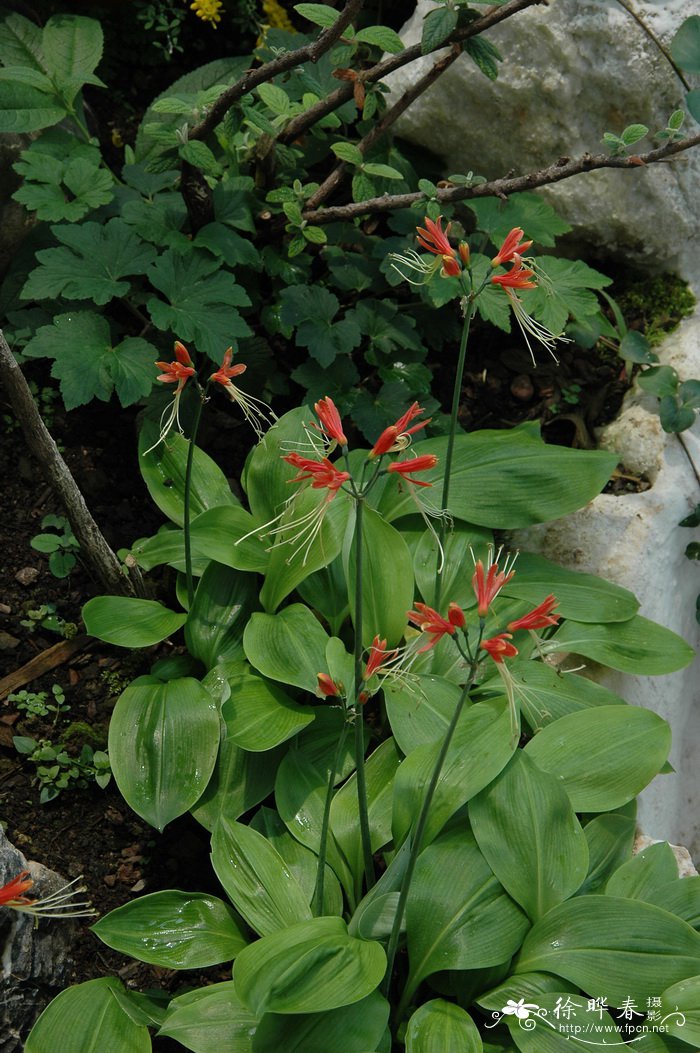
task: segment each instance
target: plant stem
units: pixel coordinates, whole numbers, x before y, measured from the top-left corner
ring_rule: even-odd
[[[453,393],[447,448],[445,457],[443,487],[441,502],[442,515],[439,530],[439,550],[437,554],[434,606],[439,610],[441,598],[442,582],[442,571],[440,567],[440,552],[443,548],[447,530],[447,520],[445,514],[448,507],[451,475],[458,416],[470,326],[471,320],[475,309],[473,300],[469,298],[467,302],[457,364]]]
[[[360,697],[363,678],[362,673],[362,653],[363,617],[362,613],[363,583],[363,567],[362,544],[364,499],[360,496],[356,498],[355,545],[356,564],[355,569],[355,607],[354,630],[355,637],[354,658],[355,665],[354,708],[355,742],[354,746],[360,831],[367,891],[374,885],[374,870],[371,845],[365,772],[364,716]]]
[[[322,822],[316,880],[312,900],[312,910],[315,916],[320,916],[323,911],[323,907],[325,872],[330,811],[333,797],[333,791],[337,772],[345,742],[348,725],[346,720],[337,743],[331,770],[329,772]]]
[[[194,598],[194,587],[193,580],[190,523],[190,511],[191,481],[195,444],[205,399],[204,391],[198,389],[199,397],[188,448],[184,485],[184,537],[186,582],[188,599],[188,607],[191,608]]]
[[[387,950],[387,970],[384,982],[384,997],[389,998],[393,968],[399,940],[401,927],[414,870],[419,855],[431,804],[440,776],[458,721],[472,685],[476,672],[476,663],[472,661],[468,679],[457,703],[449,726],[447,730],[428,785],[419,817],[416,825],[407,866],[402,882],[396,911]],[[404,992],[399,1008],[402,1009],[404,1001],[411,992]]]

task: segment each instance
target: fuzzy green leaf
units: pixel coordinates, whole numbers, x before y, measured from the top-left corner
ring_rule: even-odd
[[[0,61],[5,66],[10,67],[14,66],[27,68],[46,73],[48,69],[42,50],[42,31],[36,23],[17,13],[13,13],[6,17],[0,25]]]
[[[32,132],[55,125],[67,115],[66,107],[59,101],[34,87],[14,82],[0,81],[0,133],[23,133]]]
[[[432,51],[445,41],[457,26],[458,20],[458,11],[453,7],[443,6],[428,12],[423,21],[423,29],[421,39],[421,52],[425,55]]]
[[[396,31],[388,27],[381,25],[370,26],[361,30],[355,35],[355,39],[359,42],[366,43],[379,47],[383,51],[390,53],[398,53],[404,50],[404,45],[400,37]]]
[[[347,142],[338,142],[331,146],[332,152],[340,159],[356,166],[362,164],[363,160],[363,155],[359,148],[354,144]]]
[[[334,25],[339,16],[339,12],[335,11],[324,4],[304,3],[294,4],[294,10],[302,17],[322,27],[327,28]]]
[[[488,40],[479,36],[466,39],[464,47],[479,69],[489,80],[496,80],[499,72],[497,63],[503,61],[503,57],[497,47]]]

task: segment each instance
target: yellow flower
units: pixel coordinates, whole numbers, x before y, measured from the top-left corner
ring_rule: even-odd
[[[195,0],[189,6],[202,21],[211,23],[213,28],[216,28],[216,23],[221,21],[220,11],[222,7],[222,0]]]
[[[266,25],[271,28],[277,28],[291,32],[295,32],[293,25],[287,13],[277,0],[262,0],[262,8],[265,19]]]

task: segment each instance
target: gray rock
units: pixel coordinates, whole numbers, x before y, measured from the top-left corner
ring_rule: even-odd
[[[0,1048],[3,1053],[20,1053],[29,1030],[43,1009],[70,981],[73,964],[71,953],[78,927],[73,919],[51,920],[40,918],[35,926],[35,917],[0,906]],[[27,868],[36,885],[31,891],[39,897],[56,891],[67,883],[59,875],[36,862],[29,862],[9,841],[0,827],[0,887]]]

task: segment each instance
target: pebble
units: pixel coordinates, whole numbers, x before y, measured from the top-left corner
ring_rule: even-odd
[[[31,567],[24,567],[15,574],[15,580],[19,583],[25,586],[30,586],[37,580],[40,574],[39,569]]]
[[[0,603],[0,614],[8,615],[11,614],[12,608],[8,605],[4,603]]]
[[[0,651],[12,650],[19,645],[20,641],[19,639],[4,631],[0,631]]]

